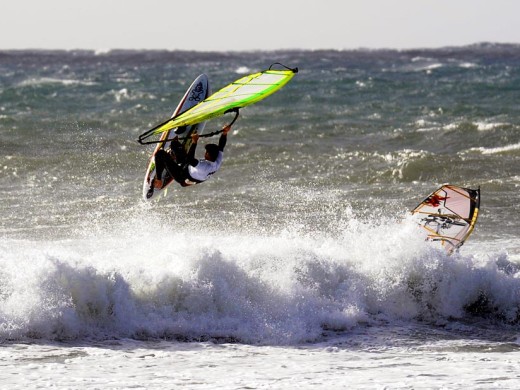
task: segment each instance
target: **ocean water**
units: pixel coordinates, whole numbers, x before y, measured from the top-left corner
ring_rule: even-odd
[[[520,384],[520,248],[518,205],[520,201],[520,45],[482,44],[464,47],[425,50],[289,51],[214,53],[166,51],[0,51],[0,385],[6,388],[314,388],[519,388]],[[245,74],[268,68],[275,61],[301,70],[287,86],[258,104],[243,109],[229,137],[223,167],[209,182],[189,188],[170,187],[166,195],[148,203],[141,199],[142,183],[152,147],[137,144],[138,135],[168,118],[192,80],[206,72],[214,91]],[[420,235],[408,212],[444,182],[482,190],[481,210],[475,231],[458,253],[450,256]],[[206,131],[218,130],[231,118],[223,117],[207,123]]]

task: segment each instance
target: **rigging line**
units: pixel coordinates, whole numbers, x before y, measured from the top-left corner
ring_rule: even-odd
[[[141,145],[145,145],[163,143],[177,139],[178,140],[185,140],[191,138],[191,136],[186,136],[184,137],[176,137],[162,140],[150,141],[142,141],[144,140],[140,137],[138,141]],[[225,112],[228,113],[233,112],[235,113],[235,117],[233,119],[227,126],[232,126],[238,118],[239,114],[239,108],[234,108],[227,111]],[[199,135],[200,138],[208,138],[219,134],[223,132],[223,129],[208,133]]]
[[[138,142],[143,145],[148,144],[150,143],[148,142],[144,142],[142,141],[154,135],[153,133],[154,131],[155,130],[171,121],[172,118],[169,118],[169,119],[147,131],[139,135]],[[151,142],[154,143],[158,143],[156,142]]]
[[[298,67],[292,68],[289,67],[279,62],[276,62],[270,65],[269,70],[272,70],[272,67],[275,65],[279,65],[287,69],[288,70],[292,71],[294,73],[298,73]]]

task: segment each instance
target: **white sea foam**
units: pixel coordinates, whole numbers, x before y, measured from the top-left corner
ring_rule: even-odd
[[[458,65],[459,67],[467,69],[476,68],[479,66],[478,64],[469,62],[463,62]]]
[[[259,235],[234,232],[206,233],[194,230],[175,231],[170,225],[155,223],[155,231],[141,229],[142,217],[123,225],[105,228],[80,238],[53,242],[31,242],[4,240],[0,246],[0,257],[2,262],[0,299],[0,338],[20,340],[33,337],[48,339],[117,338],[165,338],[198,339],[205,337],[263,344],[285,345],[320,340],[324,330],[346,330],[384,318],[389,321],[411,321],[420,318],[436,322],[466,317],[465,307],[476,302],[483,293],[491,297],[506,319],[514,320],[519,300],[506,292],[519,288],[517,279],[498,270],[492,260],[483,262],[470,256],[455,255],[449,258],[443,251],[425,243],[414,224],[389,222],[378,224],[366,223],[354,218],[345,223],[336,236],[316,234],[310,235],[289,229],[276,235]]]
[[[48,77],[41,77],[37,78],[31,78],[21,81],[18,85],[23,87],[28,86],[35,86],[49,84],[61,84],[65,86],[78,85],[92,86],[97,84],[96,82],[87,80],[67,79],[63,79]]]
[[[332,345],[309,345],[296,348],[202,343],[179,344],[165,341],[150,343],[122,339],[109,342],[99,342],[93,345],[57,344],[18,344],[0,349],[0,380],[5,387],[11,389],[27,389],[44,387],[93,389],[106,388],[117,389],[140,388],[155,389],[174,388],[203,389],[232,389],[255,388],[284,389],[296,387],[314,389],[347,388],[387,388],[398,389],[423,388],[487,388],[492,387],[517,388],[520,383],[516,375],[520,368],[518,347],[515,342],[497,344],[491,347],[485,339],[468,339],[454,337],[458,330],[451,328],[447,330],[443,340],[439,340],[440,331],[432,332],[419,326],[415,327],[395,326],[391,331],[383,332],[376,328],[367,328],[362,332],[340,338]],[[406,340],[415,332],[424,332],[426,340]]]
[[[441,127],[445,130],[449,130],[448,131],[457,129],[460,126],[460,122],[453,122],[455,123],[450,123]]]
[[[483,147],[473,148],[469,149],[473,151],[478,151],[482,153],[483,154],[490,155],[494,154],[507,153],[513,151],[520,150],[520,143],[516,143],[518,144],[513,144],[500,147],[495,147],[489,148]]]
[[[502,127],[508,126],[509,125],[508,123],[494,122],[476,122],[475,125],[476,125],[478,130],[481,131],[487,131]]]
[[[250,68],[249,68],[245,66],[240,66],[242,67],[238,67],[235,71],[235,73],[240,74],[247,74],[251,72]]]

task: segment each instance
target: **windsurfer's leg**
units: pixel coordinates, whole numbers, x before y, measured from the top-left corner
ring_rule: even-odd
[[[187,155],[183,145],[180,142],[177,137],[171,142],[170,147],[170,153],[173,153],[175,157],[174,157],[177,162],[179,165],[183,165],[186,161],[186,157]]]
[[[163,171],[164,171],[166,165],[165,163],[165,159],[166,159],[164,155],[165,153],[163,149],[160,149],[155,155],[155,163],[156,177],[157,179],[161,179]]]
[[[156,172],[156,178],[160,180],[165,168],[171,176],[176,180],[183,175],[183,171],[181,167],[177,163],[167,152],[161,149],[155,154]]]

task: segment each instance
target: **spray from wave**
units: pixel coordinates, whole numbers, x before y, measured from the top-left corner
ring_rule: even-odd
[[[205,226],[177,229],[173,226],[189,226],[177,220],[166,220],[143,210],[124,222],[97,223],[70,239],[42,242],[7,239],[0,246],[0,256],[3,266],[0,272],[0,339],[7,340],[37,338],[60,340],[91,338],[115,338],[199,340],[208,339],[279,345],[317,341],[329,332],[346,331],[355,327],[394,321],[423,321],[440,324],[455,320],[484,319],[514,324],[518,321],[520,283],[505,254],[482,258],[459,254],[449,257],[443,251],[424,242],[410,221],[397,222],[386,219],[376,224],[352,215],[334,227],[335,234],[302,230],[298,226],[261,234],[233,229],[208,230]]]

